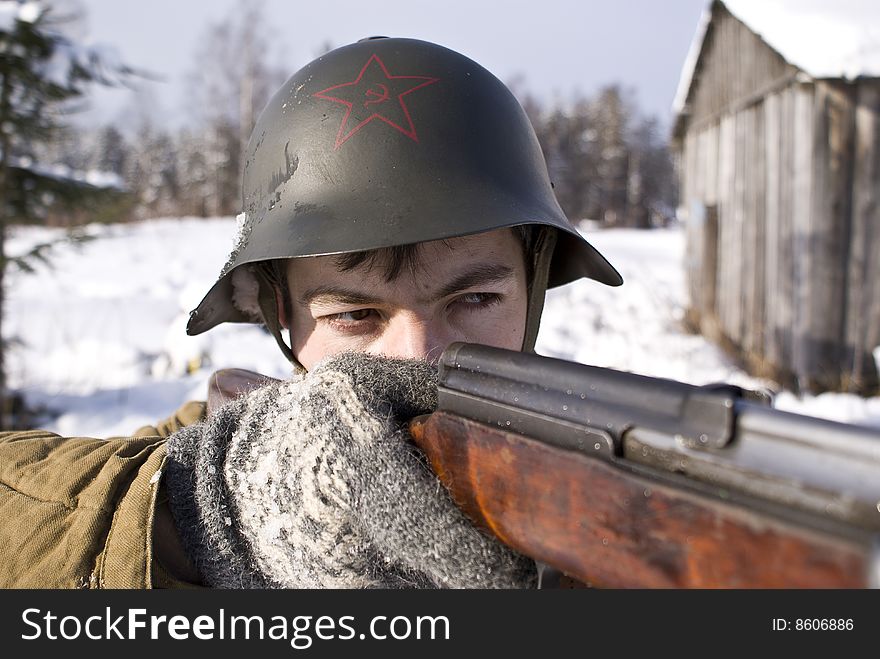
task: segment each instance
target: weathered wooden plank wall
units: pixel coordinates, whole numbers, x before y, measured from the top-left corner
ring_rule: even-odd
[[[807,283],[813,279],[814,260],[811,248],[813,213],[813,170],[812,166],[813,144],[812,136],[813,118],[813,99],[808,86],[799,85],[792,88],[793,100],[791,116],[784,119],[793,121],[791,172],[792,181],[791,200],[791,219],[793,276],[792,281],[793,305],[792,368],[801,385],[808,386],[807,379],[812,372],[812,359],[806,339],[810,334],[811,302],[810,289]]]
[[[852,225],[850,239],[850,255],[848,271],[846,329],[845,343],[853,352],[849,376],[855,386],[868,390],[877,386],[878,377],[872,354],[873,348],[880,347],[880,80],[864,80],[859,83],[856,95],[856,105],[854,121],[854,147],[852,206]]]
[[[701,218],[696,216],[700,208],[687,208],[688,220],[685,225],[685,232],[686,244],[684,264],[691,310],[695,312],[703,306],[703,291],[700,268],[703,261],[703,235],[701,223]],[[694,185],[699,178],[696,166],[696,158],[694,154],[696,148],[697,136],[694,132],[685,136],[677,158],[680,175],[680,199],[687,203],[699,203],[699,198],[694,189]]]
[[[689,98],[689,113],[679,138],[683,203],[691,209],[688,231],[688,273],[692,314],[706,334],[733,344],[756,371],[805,388],[876,388],[877,376],[871,351],[880,344],[880,129],[880,81],[815,81],[799,74],[749,29],[721,8],[709,28]],[[717,229],[717,246],[711,245]],[[708,221],[717,216],[717,227]]]
[[[723,174],[720,178],[718,213],[719,213],[719,288],[717,313],[721,329],[725,335],[734,341],[739,339],[737,312],[740,302],[742,280],[740,276],[741,237],[739,208],[735,204],[737,173],[736,134],[736,116],[728,116],[723,119],[721,125],[721,142],[720,157]]]
[[[797,71],[774,51],[758,36],[733,17],[725,10],[721,9],[707,31],[701,63],[692,85],[693,93],[688,102],[690,125],[694,126],[706,121],[713,121],[756,93],[771,87]]]
[[[765,163],[765,191],[764,200],[765,236],[764,249],[760,256],[765,265],[765,289],[764,293],[765,323],[764,339],[760,351],[768,365],[785,363],[784,352],[787,330],[791,327],[790,297],[783,297],[782,285],[791,279],[786,274],[786,251],[788,234],[783,232],[781,217],[782,201],[781,189],[786,178],[781,174],[782,162],[781,142],[785,128],[781,121],[782,111],[781,93],[768,95],[763,104],[765,135],[764,145]]]
[[[766,326],[766,262],[765,258],[766,228],[766,154],[765,150],[766,134],[763,107],[759,105],[750,110],[754,129],[751,142],[752,147],[751,176],[749,186],[754,192],[750,197],[750,204],[748,214],[753,232],[751,236],[751,243],[747,248],[751,254],[754,264],[754,276],[751,287],[750,307],[746,322],[747,338],[747,348],[752,354],[760,356],[763,361]]]
[[[810,358],[807,377],[815,379],[818,386],[840,387],[843,383],[844,362],[848,359],[845,341],[847,273],[850,249],[851,207],[854,120],[854,107],[850,85],[835,85],[819,81],[813,87],[813,125],[812,130],[813,202],[809,252],[813,267],[810,279],[802,283],[811,302],[807,328],[809,334],[803,338]]]
[[[780,250],[776,256],[779,285],[776,291],[770,293],[776,295],[775,301],[778,305],[774,330],[780,356],[779,367],[793,371],[794,358],[795,330],[797,326],[795,284],[795,244],[793,226],[794,154],[795,125],[793,120],[794,108],[794,90],[787,89],[779,93],[780,102],[777,119],[780,129],[779,190],[779,213],[774,220],[767,216],[777,227]]]

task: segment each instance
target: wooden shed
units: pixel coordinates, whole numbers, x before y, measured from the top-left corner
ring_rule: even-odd
[[[714,1],[706,11],[686,63],[677,97],[673,141],[681,181],[679,214],[687,229],[686,266],[690,296],[689,318],[699,331],[738,352],[753,373],[770,377],[799,390],[877,391],[878,377],[874,356],[880,345],[880,34],[866,17],[840,11],[828,16],[800,12],[797,3],[751,3]]]

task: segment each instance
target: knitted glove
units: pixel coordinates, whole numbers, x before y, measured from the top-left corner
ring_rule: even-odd
[[[255,586],[360,588],[365,587],[534,587],[536,566],[472,525],[460,512],[410,440],[405,422],[436,407],[436,369],[422,362],[395,360],[355,353],[334,357],[298,379],[270,384],[221,409],[207,424],[181,430],[169,442],[168,484],[172,508],[185,545],[208,582],[222,587]]]

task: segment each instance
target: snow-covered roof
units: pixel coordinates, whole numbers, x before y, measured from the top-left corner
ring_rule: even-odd
[[[705,8],[702,13],[692,42],[684,63],[673,103],[673,113],[677,117],[684,108],[701,50],[707,29],[711,19],[711,9]]]
[[[731,14],[744,23],[787,61],[815,78],[855,78],[861,76],[880,76],[880,3],[875,0],[724,0],[723,4]],[[711,15],[711,2],[702,17],[683,68],[673,107],[674,113],[679,114],[684,106]]]

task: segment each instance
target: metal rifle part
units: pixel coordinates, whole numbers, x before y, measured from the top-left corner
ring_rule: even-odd
[[[735,503],[739,503],[790,520],[850,537],[868,538],[880,529],[880,431],[783,412],[745,400],[736,387],[699,386],[478,345],[458,343],[449,347],[440,358],[439,409],[613,463],[620,467]]]

